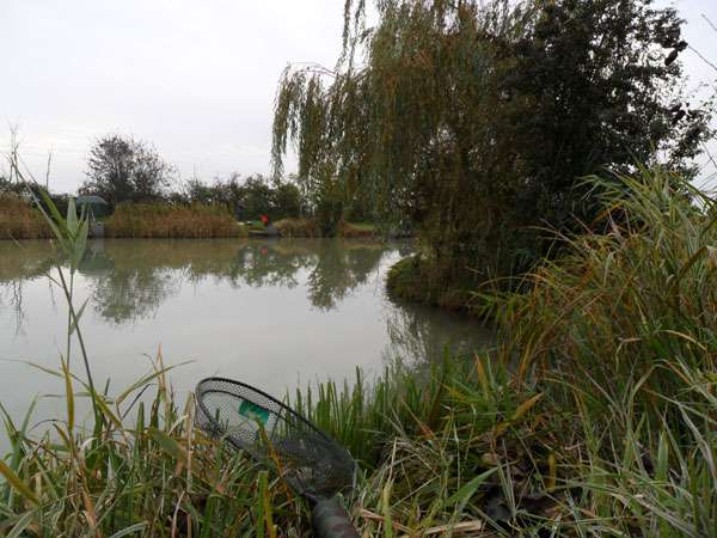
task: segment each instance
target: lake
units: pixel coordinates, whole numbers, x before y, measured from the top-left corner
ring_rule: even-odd
[[[166,365],[180,365],[169,376],[179,396],[192,390],[200,378],[218,375],[244,380],[280,397],[298,386],[324,379],[353,380],[357,366],[370,378],[395,361],[417,366],[441,357],[446,346],[460,354],[492,345],[492,332],[457,315],[422,306],[395,302],[384,293],[387,268],[411,251],[408,243],[383,244],[337,240],[108,240],[91,242],[75,278],[77,309],[87,299],[81,325],[97,386],[111,378],[110,393],[117,393],[152,369],[152,359],[160,350]],[[60,288],[49,279],[56,276],[50,243],[40,241],[20,243],[0,241],[0,401],[15,419],[24,414],[34,396],[61,394],[63,387],[57,378],[28,364],[59,370],[61,354],[65,352],[68,311]],[[39,400],[36,419],[62,415],[63,402],[50,396]],[[85,380],[77,345],[70,368]]]

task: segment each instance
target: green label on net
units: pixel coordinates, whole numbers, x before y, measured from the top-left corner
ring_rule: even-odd
[[[251,419],[257,420],[265,425],[268,421],[270,414],[269,410],[245,400],[240,404],[240,405],[238,410],[239,414]]]

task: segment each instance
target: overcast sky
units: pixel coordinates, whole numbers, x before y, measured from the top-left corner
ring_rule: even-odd
[[[48,153],[53,152],[50,186],[53,191],[74,191],[84,179],[86,156],[95,139],[109,133],[131,134],[154,145],[161,155],[178,168],[183,180],[195,175],[207,180],[236,171],[242,174],[268,173],[273,103],[280,74],[288,63],[315,61],[332,68],[340,51],[344,0],[0,0],[0,48],[4,53],[0,91],[0,150],[7,152],[10,125],[18,126],[22,155],[37,177],[44,177]],[[717,64],[717,34],[702,17],[703,13],[717,25],[717,0],[681,0],[674,3],[687,22],[685,38],[706,57]],[[689,50],[682,55],[692,85],[717,79],[717,73]]]

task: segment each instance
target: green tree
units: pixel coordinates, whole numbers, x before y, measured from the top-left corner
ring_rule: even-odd
[[[241,187],[242,202],[244,206],[246,217],[250,219],[258,219],[261,214],[270,214],[273,207],[273,192],[267,181],[260,175],[248,177],[244,182]]]
[[[461,0],[457,1],[377,0],[378,24],[366,28],[366,2],[346,2],[343,53],[334,71],[311,67],[286,71],[280,83],[273,128],[273,161],[278,174],[290,141],[298,153],[300,182],[326,212],[329,224],[348,201],[365,200],[384,219],[412,221],[423,241],[422,265],[440,282],[463,282],[470,286],[491,277],[524,270],[549,249],[536,227],[548,225],[562,230],[579,218],[589,223],[596,210],[580,187],[582,175],[609,170],[620,171],[659,155],[676,165],[695,153],[705,132],[705,115],[679,104],[680,66],[675,57],[687,46],[680,38],[680,21],[673,9],[654,9],[650,0],[543,0],[528,2]]]
[[[273,201],[273,206],[272,213],[275,220],[287,217],[298,217],[301,213],[301,208],[302,202],[300,190],[295,184],[288,182],[280,182],[274,186]]]
[[[287,217],[297,217],[301,214],[302,199],[300,190],[293,182],[279,179],[271,182],[259,174],[243,179],[236,171],[226,180],[216,178],[212,184],[208,184],[197,178],[192,178],[187,182],[183,192],[173,194],[172,198],[175,202],[184,203],[195,203],[224,205],[231,214],[241,214],[242,219],[257,219],[263,214],[268,214],[274,220]]]
[[[88,160],[87,179],[80,188],[81,193],[96,194],[106,199],[112,207],[122,202],[152,201],[161,198],[169,185],[174,171],[173,167],[166,163],[152,147],[131,137],[116,135],[110,135],[99,139],[91,149]]]
[[[217,194],[216,190],[216,186],[208,185],[200,179],[195,177],[188,180],[182,194],[185,195],[177,199],[185,203],[194,203],[209,204],[216,203]]]
[[[526,164],[525,183],[516,200],[519,213],[539,218],[561,229],[576,218],[588,222],[595,217],[597,207],[590,199],[585,203],[584,192],[576,188],[576,178],[606,170],[619,173],[631,173],[637,163],[651,163],[661,154],[668,165],[689,175],[694,172],[684,164],[698,152],[701,140],[707,135],[707,114],[700,110],[691,110],[679,100],[681,69],[677,57],[688,45],[681,38],[681,21],[673,9],[653,9],[651,0],[562,0],[558,2],[542,1],[527,34],[515,45],[503,44],[511,54],[512,70],[504,78],[502,90],[507,99],[517,98],[517,102],[505,107],[508,119],[513,128],[509,133]]]

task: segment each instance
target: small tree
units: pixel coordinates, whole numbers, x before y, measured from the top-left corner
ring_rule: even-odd
[[[151,201],[161,198],[165,188],[169,186],[174,169],[159,156],[155,149],[143,142],[130,137],[125,137],[118,135],[110,135],[98,140],[91,150],[88,160],[87,180],[80,188],[80,193],[92,193],[104,197],[112,207],[124,201]]]

